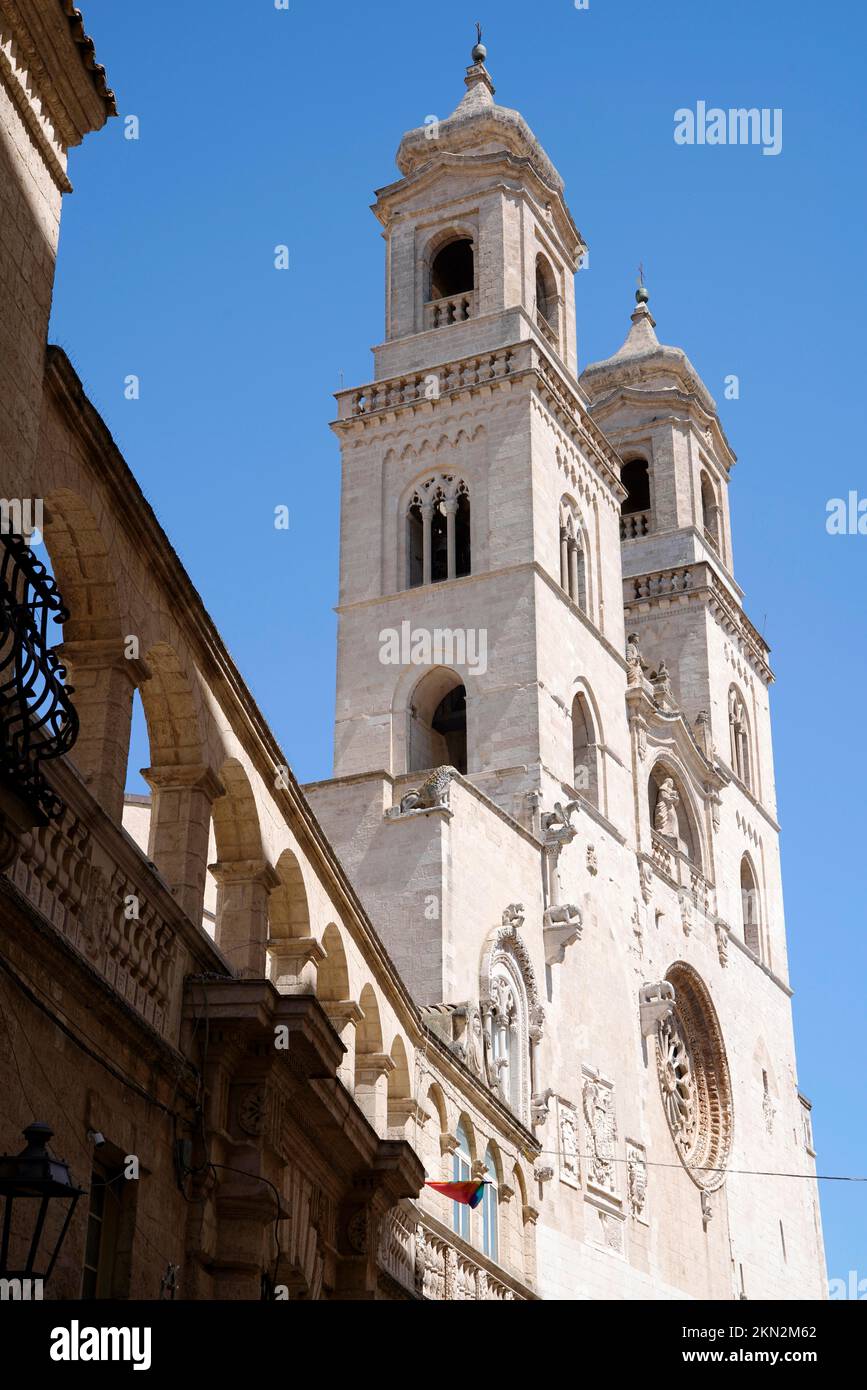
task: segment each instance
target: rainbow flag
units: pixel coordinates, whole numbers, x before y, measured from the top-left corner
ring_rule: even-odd
[[[424,1184],[441,1193],[449,1199],[474,1209],[478,1206],[482,1199],[486,1179],[444,1182],[429,1181]]]

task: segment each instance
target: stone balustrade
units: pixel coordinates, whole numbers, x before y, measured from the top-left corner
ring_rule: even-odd
[[[425,329],[435,329],[475,317],[476,309],[475,291],[467,291],[459,294],[430,301],[424,306],[424,317]]]
[[[51,783],[66,805],[60,818],[25,835],[9,876],[19,891],[147,1023],[166,1039],[177,1040],[184,976],[192,971],[228,973],[220,955],[206,934],[190,922],[158,873],[137,848],[131,839],[105,815],[69,764],[59,761],[51,768]]]
[[[544,338],[555,351],[559,351],[559,345],[556,332],[548,321],[541,312],[537,311],[536,316],[536,323]]]
[[[665,837],[654,830],[651,833],[651,852],[654,865],[658,872],[677,888],[688,892],[697,909],[707,916],[712,912],[714,901],[714,891],[713,887],[691,860]]]
[[[434,1301],[470,1300],[485,1301],[529,1300],[535,1297],[530,1289],[411,1202],[404,1202],[392,1210],[383,1222],[379,1250],[379,1269],[417,1298]]]
[[[342,393],[339,397],[339,416],[341,420],[370,415],[376,412],[408,406],[486,384],[508,377],[515,370],[515,352],[509,348],[486,354],[465,358],[430,371],[419,372],[371,383],[358,389]]]
[[[622,542],[638,539],[649,534],[651,527],[651,512],[647,510],[633,512],[621,515],[620,524],[620,537]]]
[[[686,592],[692,587],[691,578],[692,570],[691,566],[682,566],[630,578],[624,581],[627,602],[635,600],[664,596]]]

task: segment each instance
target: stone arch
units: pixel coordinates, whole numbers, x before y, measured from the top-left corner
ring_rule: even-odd
[[[707,470],[702,468],[700,475],[700,492],[702,524],[705,537],[717,552],[721,552],[720,517],[720,509],[716,488]]]
[[[710,1192],[724,1184],[733,1135],[733,1113],[731,1079],[719,1020],[706,985],[691,965],[679,960],[667,972],[666,979],[674,988],[675,1000],[673,1013],[657,1025],[657,1067],[663,1107],[678,1155],[694,1184]]]
[[[472,521],[471,490],[465,470],[441,469],[424,473],[404,490],[398,512],[402,533],[397,550],[403,557],[403,587],[410,588],[466,577],[472,572]],[[442,443],[449,445],[449,441],[443,437]]]
[[[600,809],[602,804],[601,791],[602,778],[601,755],[602,738],[595,702],[591,702],[589,691],[583,683],[573,694],[571,713],[572,751],[572,774],[571,785],[594,806]]]
[[[738,684],[732,683],[729,688],[728,697],[728,710],[731,764],[732,771],[749,790],[753,787],[753,765],[751,727],[746,701]]]
[[[367,1055],[382,1054],[383,1048],[383,1039],[379,1005],[375,992],[370,984],[366,983],[362,989],[359,1001],[359,1006],[363,1015],[358,1024],[356,1052],[357,1058]]]
[[[311,933],[308,897],[300,864],[294,852],[287,848],[280,854],[275,869],[279,881],[270,894],[269,905],[269,935],[272,940],[287,940],[301,938],[309,938]]]
[[[340,930],[334,923],[328,923],[322,936],[322,947],[325,954],[317,972],[317,995],[323,1003],[342,1002],[350,998],[349,972],[347,959]]]
[[[44,500],[44,518],[43,537],[64,602],[71,615],[63,634],[67,643],[113,641],[123,636],[117,587],[107,545],[89,505],[79,493],[67,488],[51,490]]]
[[[741,921],[744,943],[758,958],[762,959],[762,907],[758,876],[750,853],[746,852],[741,856],[739,877],[740,881]]]
[[[177,651],[166,641],[157,641],[143,655],[148,677],[141,683],[140,692],[147,722],[152,766],[157,768],[202,764],[204,757],[204,737],[199,703],[194,692],[194,684]]]
[[[266,972],[266,950],[268,939],[269,897],[279,881],[273,868],[265,860],[257,804],[247,773],[238,759],[230,757],[223,762],[219,777],[222,792],[213,801],[213,823],[217,862],[208,868],[217,883],[216,942],[236,971],[241,975],[264,976]]]
[[[559,501],[560,586],[577,607],[588,616],[592,616],[592,569],[589,533],[583,519],[579,505],[573,496],[565,493]]]
[[[433,232],[422,249],[422,257],[424,268],[424,298],[426,303],[433,303],[445,299],[452,299],[462,295],[472,295],[476,287],[475,238],[471,229],[457,222],[446,228],[440,228]],[[430,327],[441,326],[431,322]],[[470,317],[469,312],[460,317]]]
[[[406,772],[424,771],[443,765],[453,766],[465,775],[468,765],[467,693],[463,678],[450,667],[436,666],[424,673],[414,686],[407,701]]]
[[[141,677],[141,662],[129,659],[124,642],[118,589],[109,549],[92,510],[81,494],[66,487],[51,490],[43,501],[42,529],[47,569],[53,574],[70,617],[64,624],[58,654],[65,668],[79,722],[79,735],[68,757],[81,773],[93,796],[117,824],[122,820],[134,690]]]
[[[704,855],[699,812],[689,788],[688,779],[670,754],[662,754],[655,761],[650,771],[648,781],[648,799],[651,827],[670,845],[681,852],[698,868],[702,868]],[[673,784],[676,797],[671,797],[670,784]]]
[[[651,479],[650,466],[647,458],[641,455],[631,455],[624,462],[621,471],[621,482],[627,494],[621,505],[621,540],[625,541],[640,538],[650,532],[652,507],[651,496]]]
[[[518,928],[523,919],[513,919],[490,934],[483,949],[480,973],[480,999],[488,1074],[494,1078],[493,1088],[503,1102],[508,1105],[522,1122],[527,1124],[535,1074],[535,1048],[541,1037],[544,1018],[535,972],[526,947]]]
[[[549,259],[542,251],[536,255],[535,268],[535,307],[538,320],[546,324],[556,338],[559,331],[559,298],[556,279]]]
[[[387,1077],[387,1117],[388,1131],[392,1137],[407,1137],[407,1127],[414,1118],[414,1108],[412,1104],[412,1082],[406,1047],[402,1037],[398,1034],[394,1038],[389,1053],[393,1066]]]

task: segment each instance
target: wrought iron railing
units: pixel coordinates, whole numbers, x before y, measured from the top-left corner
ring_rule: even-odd
[[[79,718],[71,701],[72,687],[64,684],[65,669],[56,653],[49,648],[49,622],[63,624],[69,617],[53,577],[20,535],[0,533],[0,777],[39,818],[54,819],[63,812],[63,803],[47,784],[41,765],[70,751],[78,734]]]

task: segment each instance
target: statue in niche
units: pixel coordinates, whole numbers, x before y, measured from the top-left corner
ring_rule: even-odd
[[[677,808],[680,799],[673,778],[669,776],[659,785],[658,794],[654,815],[654,828],[660,834],[677,841],[679,834],[679,828]]]

